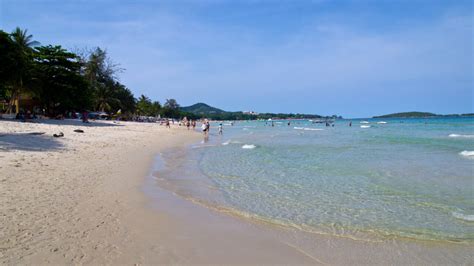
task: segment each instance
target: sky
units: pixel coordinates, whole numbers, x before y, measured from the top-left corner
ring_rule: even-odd
[[[17,26],[26,30],[43,45],[60,45],[74,51],[97,47],[106,49],[110,57],[124,69],[118,78],[138,97],[141,93],[161,102],[168,98],[175,98],[183,107],[200,101],[228,111],[305,113],[325,115],[337,114],[346,117],[366,117],[404,111],[425,111],[444,114],[473,112],[474,69],[473,38],[474,13],[472,1],[404,0],[305,1],[301,0],[203,0],[199,1],[183,0],[168,1],[134,0],[119,1],[105,0],[0,0],[0,29],[10,32]]]

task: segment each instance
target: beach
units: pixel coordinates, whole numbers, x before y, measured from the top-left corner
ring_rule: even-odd
[[[86,124],[73,120],[47,120],[37,123],[25,123],[0,120],[0,264],[197,264],[210,263],[241,264],[258,263],[281,264],[378,264],[382,263],[427,265],[440,264],[472,264],[472,243],[463,244],[401,239],[396,238],[364,240],[328,234],[316,234],[239,215],[224,208],[213,207],[182,187],[197,185],[193,168],[186,167],[193,163],[187,156],[190,147],[198,148],[205,145],[202,134],[173,125],[168,129],[155,123],[115,122],[103,121]],[[59,132],[63,132],[65,137],[53,138]],[[84,133],[75,133],[74,129],[82,129]],[[210,191],[216,189],[205,184]]]
[[[176,207],[183,207],[177,198],[163,190],[158,197],[171,197],[166,206],[157,202],[150,204],[151,198],[144,193],[145,177],[149,175],[154,156],[161,151],[186,145],[201,140],[201,135],[173,125],[171,130],[153,123],[111,122],[94,122],[87,124],[71,120],[64,121],[46,120],[39,123],[28,123],[0,121],[1,168],[0,205],[0,264],[105,264],[231,262],[312,262],[309,258],[288,247],[263,238],[260,243],[241,246],[243,242],[252,243],[256,238],[242,226],[231,223],[223,223],[214,228],[209,226],[207,214],[203,218],[201,211],[188,213],[180,220],[170,213]],[[237,233],[227,232],[219,237],[223,241],[213,241],[209,238],[225,229],[239,229]],[[62,138],[51,137],[60,132],[65,133]],[[82,129],[85,133],[75,133],[74,129]],[[263,247],[262,251],[256,251],[255,247]],[[203,240],[210,242],[203,246]],[[164,208],[158,210],[150,206]],[[191,209],[182,208],[181,212]],[[207,233],[200,231],[204,227]],[[242,236],[238,232],[246,232]],[[195,222],[196,226],[189,226]]]
[[[186,144],[195,140],[197,135],[177,128],[166,129],[157,124],[122,122],[95,122],[84,124],[77,120],[45,120],[38,123],[25,123],[6,121],[0,121],[0,221],[0,264],[73,263],[108,263],[117,262],[117,258],[130,255],[128,262],[140,262],[140,258],[125,248],[130,242],[136,229],[145,217],[140,216],[147,200],[140,191],[144,177],[148,174],[153,155],[163,149]],[[65,133],[63,138],[54,138],[52,134]],[[82,129],[85,133],[75,133],[74,129]],[[35,136],[34,132],[45,132]]]

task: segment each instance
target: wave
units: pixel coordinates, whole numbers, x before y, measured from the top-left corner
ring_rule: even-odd
[[[215,147],[218,145],[210,144],[203,144],[206,142],[201,142],[201,144],[199,145],[192,145],[191,148],[194,149],[198,149],[211,147]]]
[[[252,144],[246,144],[242,146],[242,149],[252,149],[256,148],[256,146]]]
[[[228,140],[220,144],[225,146],[227,145],[232,144],[242,144],[242,142],[234,140]]]
[[[466,221],[470,222],[474,222],[474,215],[468,215],[457,212],[453,212],[452,214],[455,218]]]
[[[369,124],[369,122],[367,121],[362,121],[359,123],[364,124]]]
[[[325,129],[313,128],[298,127],[294,127],[294,129],[298,130],[313,131],[321,131]]]
[[[369,128],[372,126],[368,125],[362,125],[359,127],[364,128]]]
[[[474,158],[474,151],[468,151],[466,150],[461,152],[460,151],[459,155],[470,158]]]
[[[377,124],[386,124],[388,123],[384,121],[381,121],[377,122]]]
[[[474,135],[470,135],[454,134],[450,134],[449,137],[456,138],[474,138]]]

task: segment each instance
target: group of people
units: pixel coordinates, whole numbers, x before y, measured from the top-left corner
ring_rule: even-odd
[[[205,135],[209,135],[210,129],[210,122],[206,119],[202,124],[201,128],[203,132]],[[218,127],[218,134],[221,135],[223,134],[223,126],[221,122]]]
[[[181,125],[185,125],[189,131],[190,130],[192,126],[193,131],[194,130],[196,126],[196,122],[195,120],[191,120],[189,119],[188,121],[187,117],[184,117],[182,121],[178,124],[181,126]]]
[[[180,121],[179,122],[179,126],[186,126],[188,130],[193,129],[193,130],[196,128],[197,122],[196,120],[187,119],[187,117],[185,117]],[[202,121],[201,129],[202,131],[205,136],[208,136],[210,131],[210,122],[207,118],[206,120]],[[221,135],[223,134],[223,125],[221,122],[218,127],[218,134]],[[170,123],[171,123],[169,119],[165,119],[164,123],[167,128],[171,128]],[[174,121],[172,121],[173,123],[174,125]],[[162,123],[159,124],[163,124],[163,121]]]

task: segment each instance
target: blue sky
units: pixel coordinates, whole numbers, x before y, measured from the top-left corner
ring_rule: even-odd
[[[252,110],[260,112],[293,112],[329,115],[338,114],[348,117],[364,117],[394,112],[418,110],[439,113],[460,113],[473,112],[474,71],[473,66],[473,7],[471,1],[404,0],[356,1],[251,0],[229,1],[154,1],[150,0],[122,1],[100,0],[93,1],[71,0],[0,0],[0,29],[10,32],[17,26],[25,28],[42,44],[60,44],[72,50],[98,46],[106,49],[113,60],[126,70],[120,74],[120,80],[137,95],[144,94],[156,100],[175,98],[182,105],[204,102],[226,110]]]

